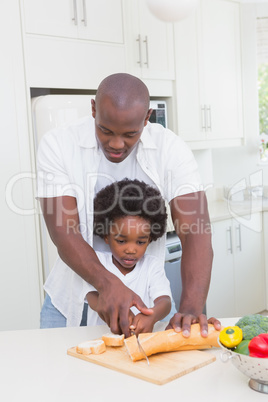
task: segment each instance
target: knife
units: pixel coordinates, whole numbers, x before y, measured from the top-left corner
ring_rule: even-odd
[[[138,347],[140,351],[145,357],[147,361],[147,364],[150,365],[149,360],[143,348],[144,347],[142,347],[137,334],[136,334],[134,330],[131,329],[130,331],[131,335],[134,335],[135,336],[137,341]]]

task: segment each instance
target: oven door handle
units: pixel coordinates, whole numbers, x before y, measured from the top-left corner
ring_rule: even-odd
[[[181,260],[181,257],[177,257],[179,258],[172,259],[164,262],[167,263],[173,263],[177,262]]]

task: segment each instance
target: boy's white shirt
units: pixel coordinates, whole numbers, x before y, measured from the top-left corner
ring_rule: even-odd
[[[122,274],[117,267],[113,264],[111,252],[97,252],[97,255],[100,261],[106,268],[108,270],[118,277],[125,285],[139,295],[148,308],[154,306],[154,300],[159,297],[166,295],[172,298],[169,280],[167,279],[163,265],[160,263],[159,259],[153,256],[146,255],[138,262],[133,270],[125,275]],[[100,318],[96,312],[89,307],[88,310],[87,325],[102,325],[106,323]],[[92,285],[86,283],[85,289],[89,292],[96,290]],[[132,307],[132,310],[135,315],[140,312],[136,307]]]

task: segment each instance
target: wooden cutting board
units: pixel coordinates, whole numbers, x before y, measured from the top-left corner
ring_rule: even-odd
[[[149,357],[150,366],[148,365],[146,360],[144,360],[133,362],[127,353],[126,346],[120,347],[106,347],[106,352],[98,355],[84,355],[77,353],[75,347],[68,349],[67,354],[89,362],[97,364],[150,382],[161,385],[171,381],[177,378],[211,363],[216,360],[216,357],[206,352],[197,350],[189,351],[181,351],[165,353],[160,353]]]

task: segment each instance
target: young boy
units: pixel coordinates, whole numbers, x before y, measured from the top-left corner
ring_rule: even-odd
[[[140,296],[143,301],[152,311],[152,315],[145,315],[139,312],[136,308],[132,306],[129,316],[129,324],[136,334],[143,332],[152,332],[154,324],[168,315],[171,308],[171,292],[169,282],[165,274],[164,267],[156,257],[146,254],[147,247],[151,241],[155,241],[165,233],[167,217],[165,203],[158,190],[140,181],[125,179],[107,186],[97,194],[94,200],[94,234],[98,235],[109,245],[111,252],[97,252],[98,257],[107,270],[114,274],[128,287]],[[87,325],[96,325],[105,323],[98,315],[96,311],[98,300],[98,293],[92,285],[88,284],[87,300],[89,305],[88,312]]]

